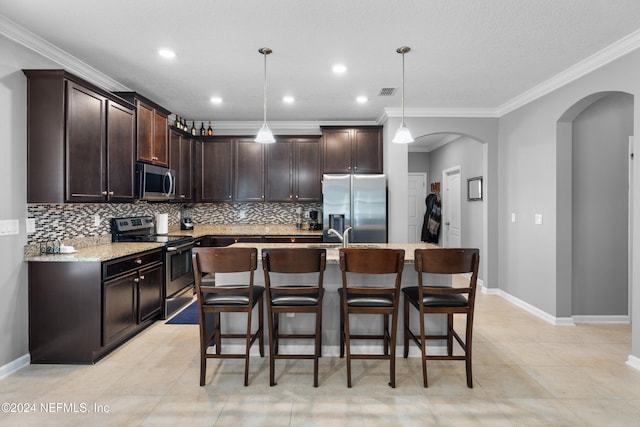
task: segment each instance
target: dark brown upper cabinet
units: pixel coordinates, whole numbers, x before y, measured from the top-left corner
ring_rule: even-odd
[[[192,197],[192,150],[193,140],[185,136],[179,131],[171,129],[169,139],[169,168],[176,170],[176,186],[175,199],[189,201]]]
[[[264,172],[265,168],[265,144],[257,143],[252,139],[238,139],[234,141],[234,201],[239,202],[259,202],[265,200],[265,176]]]
[[[133,105],[63,70],[22,70],[28,79],[27,88],[27,106],[28,150],[27,173],[27,203],[101,202],[106,201],[132,201],[134,197],[134,173],[135,109]]]
[[[382,139],[382,128],[378,126],[352,127],[329,127],[322,127],[323,137],[324,173],[351,173],[368,174],[383,173]]]
[[[278,138],[277,143],[266,145],[267,160],[266,165],[266,184],[267,188],[266,201],[271,202],[316,202],[321,201],[321,149],[320,138],[290,138],[282,139]]]
[[[194,158],[194,200],[198,202],[233,202],[233,140],[230,138],[220,138],[214,137],[195,141]]]
[[[136,106],[137,112],[136,134],[137,146],[137,161],[168,167],[169,162],[168,143],[168,119],[169,111],[145,97],[135,92],[116,92],[117,95],[122,97]]]

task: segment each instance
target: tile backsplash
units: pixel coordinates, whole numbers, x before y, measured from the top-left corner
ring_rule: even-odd
[[[34,245],[44,241],[53,240],[67,241],[80,238],[105,236],[110,234],[110,218],[143,215],[153,216],[157,213],[169,213],[169,227],[179,224],[181,203],[156,203],[136,202],[134,203],[104,204],[27,204],[27,217],[35,219],[36,231],[27,235],[29,245]],[[192,217],[195,224],[290,224],[295,222],[295,211],[299,206],[305,211],[312,209],[321,209],[321,203],[208,203],[204,204],[192,204]],[[99,225],[95,225],[96,215],[99,216]]]

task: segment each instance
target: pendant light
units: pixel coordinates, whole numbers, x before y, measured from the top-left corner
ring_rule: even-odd
[[[392,141],[392,142],[400,144],[404,144],[413,142],[414,140],[411,135],[410,130],[406,127],[404,119],[404,55],[410,51],[410,47],[402,46],[396,50],[396,52],[402,54],[402,120],[400,126],[396,132],[395,136]]]
[[[266,116],[267,106],[267,71],[266,64],[267,56],[273,52],[270,48],[265,47],[258,50],[264,57],[264,107],[263,109],[264,113],[264,117],[263,124],[258,133],[255,139],[255,142],[262,143],[274,143],[275,139],[272,132],[269,128],[267,124]]]

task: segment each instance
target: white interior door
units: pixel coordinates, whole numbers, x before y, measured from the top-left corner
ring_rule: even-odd
[[[443,175],[444,190],[441,194],[442,205],[442,219],[444,242],[444,247],[461,247],[461,181],[460,166],[444,170]]]
[[[421,237],[422,227],[426,210],[426,185],[427,177],[426,173],[408,173],[408,224],[407,243],[421,243]]]

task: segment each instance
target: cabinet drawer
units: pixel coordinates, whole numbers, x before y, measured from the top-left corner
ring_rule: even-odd
[[[102,266],[103,270],[102,275],[103,280],[117,276],[155,262],[162,262],[162,251],[160,250],[153,252],[149,252],[127,257],[104,262]]]

